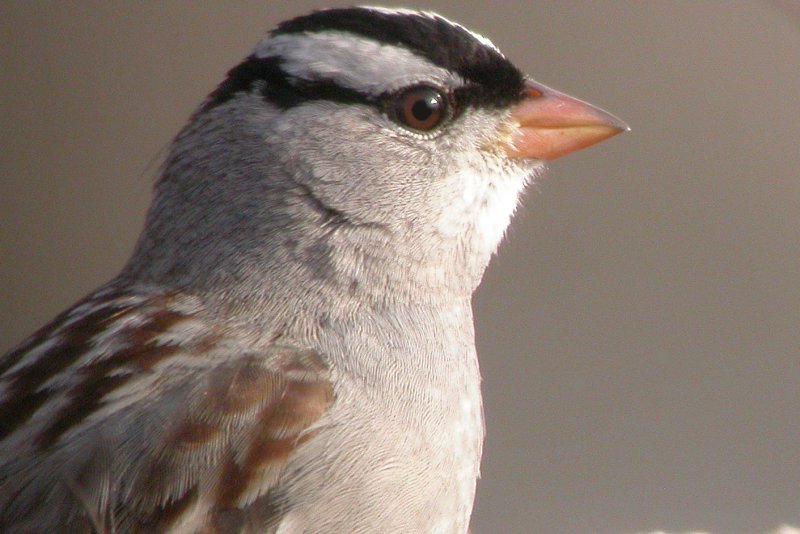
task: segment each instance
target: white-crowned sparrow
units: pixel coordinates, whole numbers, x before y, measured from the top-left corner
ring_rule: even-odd
[[[547,161],[625,130],[624,124],[600,110],[542,86],[523,76],[489,41],[435,14],[371,8],[322,10],[284,23],[273,30],[206,100],[173,142],[143,234],[122,274],[62,314],[0,360],[0,529],[4,532],[107,532],[464,533],[468,527],[481,453],[483,431],[478,363],[474,349],[471,296],[515,209],[520,191]]]

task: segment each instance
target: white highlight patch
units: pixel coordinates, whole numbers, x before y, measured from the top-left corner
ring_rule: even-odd
[[[116,306],[121,308],[134,307],[140,305],[146,298],[139,295],[128,295],[119,298],[108,300],[103,300],[97,297],[104,292],[99,292],[91,297],[91,299],[71,309],[68,314],[69,319],[65,321],[59,328],[64,329],[88,316],[101,310]]]
[[[107,325],[106,328],[96,334],[90,341],[93,346],[97,347],[118,342],[117,338],[125,333],[134,331],[151,319],[147,309],[143,310],[139,310],[122,314]]]
[[[452,204],[444,213],[438,228],[443,235],[456,237],[463,235],[471,236],[473,250],[482,255],[489,255],[494,253],[502,239],[518,204],[520,195],[531,178],[531,169],[524,168],[514,169],[503,169],[498,163],[497,168],[476,168],[466,165],[454,178],[460,185],[461,196],[452,199]]]
[[[6,376],[10,376],[20,370],[34,363],[45,353],[62,342],[62,337],[60,336],[58,330],[40,343],[29,350],[27,352],[18,362],[7,370],[4,374]]]
[[[164,378],[155,373],[147,374],[137,372],[135,379],[125,382],[122,386],[114,388],[103,397],[100,406],[93,411],[86,421],[86,426],[96,421],[102,421],[126,407],[138,402],[154,400],[154,392],[160,392],[159,384]],[[107,376],[124,376],[124,372],[115,372]]]
[[[264,40],[256,47],[254,54],[260,58],[279,56],[282,60],[282,67],[288,74],[304,80],[330,80],[341,86],[376,96],[424,80],[452,87],[458,87],[465,84],[464,80],[447,70],[432,64],[423,58],[402,47],[384,44],[346,32],[326,31],[312,34],[285,34]]]
[[[208,323],[198,320],[186,318],[175,323],[167,330],[154,337],[152,341],[156,346],[173,345],[185,346],[198,339],[204,338],[208,332]]]

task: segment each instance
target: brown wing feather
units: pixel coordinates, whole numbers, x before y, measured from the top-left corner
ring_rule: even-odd
[[[200,401],[170,426],[152,462],[141,478],[143,491],[151,495],[168,495],[174,486],[173,474],[191,464],[201,473],[182,494],[171,498],[167,502],[152,507],[150,516],[143,514],[141,519],[135,521],[137,530],[159,530],[180,525],[200,499],[206,502],[206,520],[215,532],[226,531],[220,527],[216,518],[225,516],[225,523],[230,525],[236,515],[244,512],[253,501],[279,485],[286,465],[294,451],[316,433],[311,428],[326,411],[333,399],[333,392],[324,363],[316,352],[275,346],[264,366],[262,357],[255,356],[213,372]],[[270,522],[277,522],[284,511],[279,504],[261,500],[258,505],[270,508]],[[197,465],[197,456],[213,456],[207,465]]]
[[[198,318],[199,303],[179,294],[140,295],[105,291],[78,304],[82,313],[67,311],[0,362],[0,530],[45,530],[59,528],[89,532],[188,530],[233,531],[244,521],[245,511],[257,502],[260,519],[276,523],[286,505],[273,498],[294,451],[315,434],[314,427],[334,399],[325,359],[312,350],[279,344],[256,352]]]

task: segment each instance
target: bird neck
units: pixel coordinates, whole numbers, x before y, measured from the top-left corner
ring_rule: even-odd
[[[241,313],[261,313],[276,306],[317,311],[344,306],[407,304],[430,305],[455,301],[469,301],[490,258],[464,254],[458,244],[431,236],[427,243],[415,234],[402,235],[398,229],[379,225],[355,223],[334,212],[329,212],[302,189],[287,188],[286,183],[275,184],[275,191],[261,192],[262,209],[248,209],[230,202],[209,202],[201,208],[202,198],[188,199],[172,189],[176,187],[167,176],[161,182],[144,231],[131,259],[121,275],[125,280],[173,288],[191,288],[192,292]],[[252,197],[237,195],[237,202]]]

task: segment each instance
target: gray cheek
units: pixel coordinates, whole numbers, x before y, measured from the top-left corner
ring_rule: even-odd
[[[434,175],[443,168],[434,160],[435,154],[430,140],[419,140],[395,131],[384,116],[368,106],[341,106],[320,102],[287,111],[281,122],[294,124],[294,132],[288,137],[279,123],[265,139],[275,153],[292,172],[294,179],[311,190],[322,202],[357,219],[386,222],[401,219],[413,209],[419,209],[419,202],[425,199],[425,187],[434,181]]]

